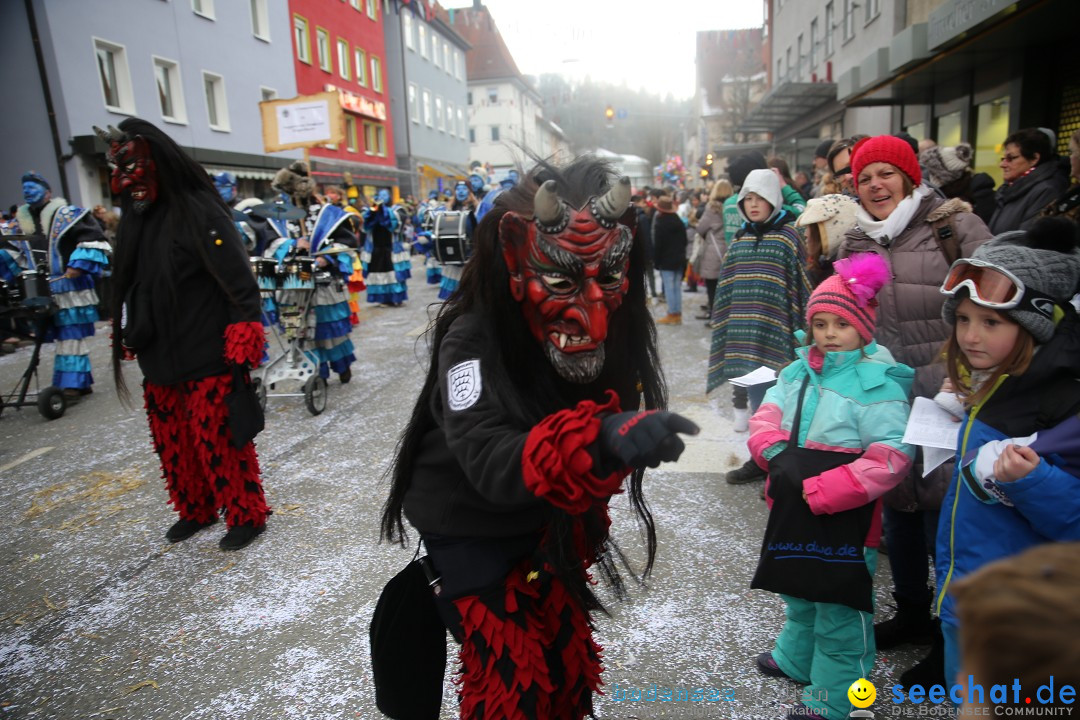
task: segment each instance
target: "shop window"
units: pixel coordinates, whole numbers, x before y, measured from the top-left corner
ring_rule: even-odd
[[[1009,132],[1009,114],[1010,100],[1009,96],[1003,96],[977,106],[977,126],[975,142],[974,171],[988,174],[993,178],[996,186],[1003,182],[1002,172],[999,166],[1003,148],[1003,143]]]
[[[935,139],[939,146],[954,146],[962,141],[962,120],[960,110],[955,112],[940,116],[937,120],[937,133]]]

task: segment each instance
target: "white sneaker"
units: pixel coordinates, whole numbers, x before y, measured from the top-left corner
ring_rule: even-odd
[[[748,408],[738,409],[740,408],[734,408],[734,430],[737,432],[744,432],[748,431],[748,424],[750,416],[750,412]]]

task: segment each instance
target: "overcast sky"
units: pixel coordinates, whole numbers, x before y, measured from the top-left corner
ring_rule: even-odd
[[[763,0],[689,0],[669,2],[657,0],[484,0],[521,72],[534,75],[549,72],[559,73],[580,79],[588,75],[592,78],[644,89],[663,95],[669,92],[681,99],[694,95],[695,71],[695,33],[700,30],[760,27],[763,21]],[[441,0],[444,7],[470,7],[472,0]]]

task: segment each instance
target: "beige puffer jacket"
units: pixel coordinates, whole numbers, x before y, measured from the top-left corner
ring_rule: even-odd
[[[952,329],[940,316],[945,297],[939,291],[950,266],[934,232],[955,233],[959,241],[951,241],[959,250],[959,257],[969,257],[978,246],[990,238],[991,234],[983,221],[971,212],[971,205],[958,199],[945,200],[932,194],[925,198],[905,230],[886,247],[869,237],[857,226],[846,234],[840,250],[841,257],[859,252],[872,251],[883,255],[890,264],[893,281],[879,292],[875,340],[891,351],[896,360],[916,369],[913,395],[932,398],[938,391],[945,376],[945,368],[940,357],[943,346]],[[901,510],[932,509],[940,506],[948,478],[939,472],[922,479],[920,469],[885,497],[891,506]],[[914,487],[917,474],[919,486]]]

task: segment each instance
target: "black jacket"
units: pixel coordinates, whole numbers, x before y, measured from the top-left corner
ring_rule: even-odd
[[[687,257],[686,251],[687,245],[687,229],[676,213],[665,213],[657,211],[653,222],[654,264],[657,270],[675,271],[680,272],[685,269]]]
[[[421,533],[455,537],[504,537],[522,535],[540,530],[548,519],[551,506],[534,495],[523,485],[522,454],[531,427],[514,426],[496,388],[484,378],[491,375],[482,359],[495,341],[490,330],[476,315],[464,315],[453,322],[440,346],[438,357],[439,391],[433,394],[429,410],[434,423],[423,439],[414,463],[412,479],[403,504],[405,516]]]
[[[156,238],[146,237],[136,262],[136,275],[125,300],[128,313],[123,342],[135,351],[141,369],[147,381],[159,385],[170,385],[228,372],[224,357],[224,335],[226,326],[239,322],[259,322],[261,314],[259,291],[242,241],[232,219],[217,208],[207,207],[205,216],[196,224],[201,228],[198,237],[187,242],[178,242],[168,248],[154,245]],[[159,264],[152,262],[152,252],[171,252],[172,278],[157,278]],[[202,244],[215,271],[228,288],[228,294],[211,274],[200,256],[195,243]]]
[[[1067,175],[1063,175],[1057,162],[1048,161],[1039,165],[1029,174],[1010,184],[1003,185],[998,189],[996,199],[997,207],[988,225],[994,236],[1007,231],[1026,230],[1035,221],[1046,206],[1064,192],[1068,184]]]

